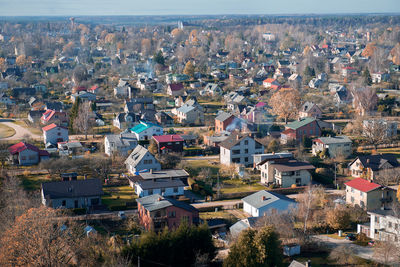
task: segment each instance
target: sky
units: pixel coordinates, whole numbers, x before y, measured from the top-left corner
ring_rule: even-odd
[[[97,15],[204,15],[227,14],[325,14],[350,13],[400,13],[400,0],[0,0],[0,16],[62,16]]]

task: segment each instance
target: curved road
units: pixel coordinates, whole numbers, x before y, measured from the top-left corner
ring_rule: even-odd
[[[40,135],[38,135],[31,132],[27,129],[9,120],[0,120],[0,123],[5,125],[14,129],[16,133],[12,136],[7,138],[4,138],[0,139],[1,140],[19,140],[24,139],[24,136],[28,135],[29,137],[33,139],[39,140],[43,137]]]

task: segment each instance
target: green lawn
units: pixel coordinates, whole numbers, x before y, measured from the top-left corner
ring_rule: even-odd
[[[115,207],[119,207],[126,206],[127,203],[134,203],[137,196],[134,191],[129,185],[124,185],[126,186],[117,186],[103,187],[104,194],[102,198],[102,203],[108,207],[108,208]]]
[[[3,124],[0,124],[0,139],[5,138],[11,137],[11,136],[15,135],[15,131],[14,129]]]
[[[248,192],[262,190],[266,188],[266,187],[262,185],[257,182],[253,182],[247,183],[239,179],[236,179],[232,180],[225,180],[222,182],[224,186],[225,187],[221,188],[221,193],[225,194],[229,193]]]
[[[26,175],[22,175],[18,176],[22,179],[22,184],[23,188],[27,191],[33,191],[40,190],[41,188],[41,183],[45,182],[49,182],[53,180],[50,178],[48,178],[48,174],[42,175],[44,174],[32,174],[34,175],[30,175],[24,176]]]
[[[187,166],[189,166],[195,170],[200,172],[203,168],[207,168],[211,169],[213,175],[216,175],[218,172],[220,168],[220,165],[218,164],[210,164],[212,163],[208,160],[193,160],[189,161],[186,161]]]

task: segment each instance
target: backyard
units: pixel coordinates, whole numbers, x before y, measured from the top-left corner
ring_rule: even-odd
[[[137,196],[132,188],[128,185],[124,185],[122,186],[104,186],[103,189],[104,194],[102,198],[102,204],[107,206],[110,210],[120,210],[131,209],[136,207],[136,203],[135,198],[136,200]]]

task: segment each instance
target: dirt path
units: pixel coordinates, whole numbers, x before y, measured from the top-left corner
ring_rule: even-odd
[[[0,121],[0,123],[5,125],[14,129],[16,133],[12,136],[7,138],[0,139],[3,140],[19,140],[23,139],[26,135],[33,139],[38,140],[39,140],[43,137],[40,135],[38,135],[31,132],[27,129],[13,122],[4,120],[2,121]]]

